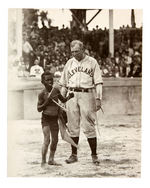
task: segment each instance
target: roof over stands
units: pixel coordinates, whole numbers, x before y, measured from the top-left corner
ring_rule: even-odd
[[[94,18],[100,13],[102,9],[94,9],[98,11],[97,12],[87,23],[86,20],[86,12],[89,10],[95,10],[93,9],[70,9],[70,12],[71,10],[73,20],[72,21],[73,26],[80,27],[84,30],[87,30],[87,26],[91,23]]]

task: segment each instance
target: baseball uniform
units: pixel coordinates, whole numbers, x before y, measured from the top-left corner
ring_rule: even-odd
[[[65,87],[68,91],[70,91],[74,92],[74,96],[71,100],[66,103],[67,110],[68,123],[68,127],[71,137],[79,137],[80,131],[80,124],[83,129],[83,131],[87,138],[92,138],[96,137],[96,133],[94,125],[95,123],[94,115],[92,118],[92,114],[96,113],[96,103],[95,101],[96,97],[100,98],[101,96],[101,91],[100,87],[103,82],[101,74],[101,71],[97,62],[94,58],[87,55],[85,55],[85,57],[80,61],[79,61],[73,57],[73,58],[69,59],[64,68],[60,81],[59,81],[62,86],[62,94],[65,95],[64,90]]]

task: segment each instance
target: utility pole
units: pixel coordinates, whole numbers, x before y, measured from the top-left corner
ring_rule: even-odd
[[[111,56],[114,57],[114,35],[113,20],[113,9],[110,9],[109,12],[109,53],[111,53]]]

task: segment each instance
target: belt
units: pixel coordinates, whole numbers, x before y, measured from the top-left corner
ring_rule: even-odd
[[[92,88],[69,88],[70,91],[79,92],[92,92]]]

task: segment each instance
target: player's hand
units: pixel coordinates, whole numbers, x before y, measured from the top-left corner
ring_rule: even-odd
[[[69,93],[69,98],[73,98],[74,97],[74,93],[72,92]]]
[[[96,101],[96,111],[97,111],[101,108],[102,104],[101,105],[101,100],[97,98]]]

